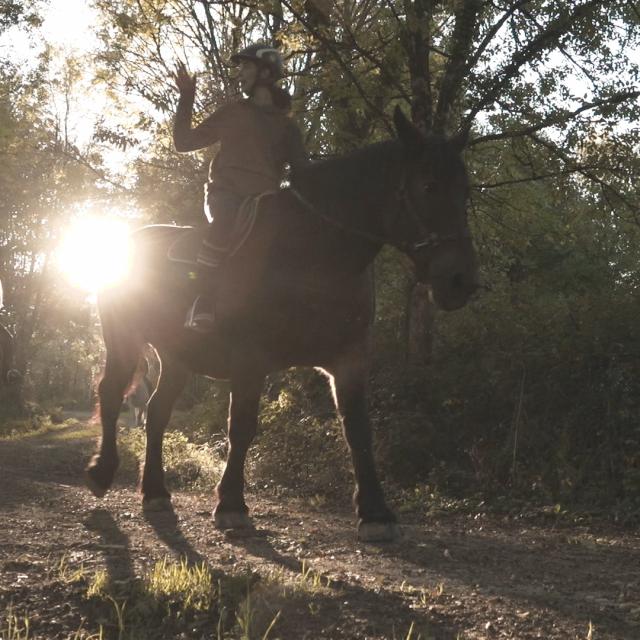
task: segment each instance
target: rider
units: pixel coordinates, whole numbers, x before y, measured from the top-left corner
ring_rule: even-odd
[[[214,303],[220,277],[220,267],[228,252],[234,217],[243,201],[248,197],[279,189],[286,163],[293,167],[307,162],[300,129],[289,116],[291,105],[291,96],[276,84],[283,76],[283,63],[279,52],[268,44],[256,43],[232,55],[231,62],[239,66],[240,87],[247,98],[223,105],[193,129],[191,123],[196,84],[195,75],[190,75],[182,62],[178,66],[174,77],[180,96],[174,125],[173,136],[176,151],[183,152],[198,150],[220,142],[220,147],[210,165],[208,182],[205,186],[205,213],[212,224],[197,256],[198,270],[196,285],[199,294],[188,315],[185,327],[201,332],[212,331],[215,322]]]

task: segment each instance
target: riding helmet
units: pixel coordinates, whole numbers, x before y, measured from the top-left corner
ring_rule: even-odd
[[[271,72],[272,77],[274,81],[282,78],[284,74],[284,64],[281,55],[275,48],[263,43],[255,43],[234,54],[231,58],[232,64],[238,64],[244,60],[255,62],[260,67],[268,68]]]

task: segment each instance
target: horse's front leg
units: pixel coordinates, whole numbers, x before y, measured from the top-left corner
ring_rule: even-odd
[[[336,406],[342,422],[345,437],[351,453],[355,478],[355,486],[354,501],[358,518],[358,538],[363,541],[389,541],[397,538],[397,528],[395,515],[386,505],[382,489],[376,471],[373,453],[371,429],[368,413],[368,392],[366,358],[346,359],[329,371],[333,376],[333,387]]]
[[[146,447],[145,460],[142,474],[141,487],[143,498],[143,508],[147,510],[162,510],[171,508],[170,494],[166,487],[165,482],[162,458],[162,449],[164,432],[169,421],[175,401],[183,390],[188,379],[189,374],[183,366],[169,359],[161,357],[161,373],[157,387],[148,404],[145,426],[146,434]]]
[[[259,402],[264,382],[264,376],[253,376],[232,377],[231,386],[231,400],[229,409],[228,432],[228,456],[222,477],[216,488],[217,502],[214,512],[215,526],[221,529],[244,528],[252,526],[244,498],[244,469],[247,452],[257,430]]]

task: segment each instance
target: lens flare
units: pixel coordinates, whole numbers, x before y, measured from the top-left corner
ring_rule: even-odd
[[[73,285],[89,293],[95,293],[104,288],[115,285],[126,277],[130,267],[131,249],[127,224],[117,218],[83,217],[72,224],[63,235],[57,254],[57,261],[63,273]]]

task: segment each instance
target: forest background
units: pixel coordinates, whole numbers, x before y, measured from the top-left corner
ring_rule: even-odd
[[[284,83],[295,99],[293,110],[313,159],[344,153],[393,135],[391,113],[399,103],[425,131],[471,131],[465,157],[473,184],[469,213],[481,265],[483,290],[464,310],[449,314],[437,312],[397,251],[384,249],[376,262],[377,300],[372,406],[377,452],[385,481],[419,504],[428,498],[519,501],[602,512],[625,521],[640,520],[640,133],[639,122],[640,8],[637,2],[617,0],[335,0],[273,0],[240,2],[193,0],[124,0],[83,3],[9,2],[0,4],[0,274],[6,301],[0,320],[16,334],[16,367],[23,373],[19,402],[4,401],[0,432],[38,423],[64,409],[91,409],[104,355],[94,301],[63,278],[56,254],[70,221],[93,214],[125,220],[132,228],[151,222],[194,224],[202,222],[202,189],[210,153],[179,155],[172,149],[171,124],[178,97],[169,76],[178,59],[198,73],[196,120],[238,94],[238,85],[226,61],[239,47],[259,38],[280,43],[290,69]],[[312,370],[271,375],[263,399],[261,432],[251,460],[254,481],[315,496],[345,496],[350,483],[346,453],[324,379]],[[176,425],[192,445],[223,449],[227,394],[225,384],[195,378],[181,402]],[[74,29],[74,12],[90,7],[87,37]],[[51,38],[51,20],[67,39]]]

